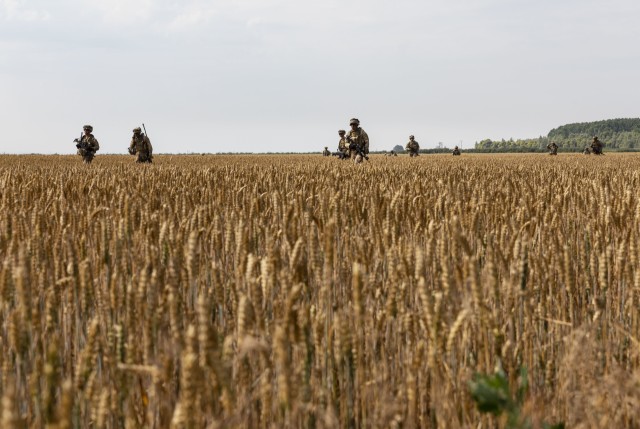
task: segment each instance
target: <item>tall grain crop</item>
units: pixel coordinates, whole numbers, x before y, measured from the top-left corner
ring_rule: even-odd
[[[466,388],[474,372],[491,372],[499,362],[514,385],[520,368],[527,367],[530,387],[524,409],[534,423],[563,420],[570,427],[635,427],[640,425],[640,156],[610,154],[600,158],[575,155],[424,156],[414,159],[373,157],[368,164],[360,165],[312,156],[157,156],[154,165],[134,165],[124,157],[100,156],[88,167],[74,157],[0,156],[0,419],[3,427],[70,428],[201,428],[254,427],[259,428],[490,427],[505,422],[479,414]]]

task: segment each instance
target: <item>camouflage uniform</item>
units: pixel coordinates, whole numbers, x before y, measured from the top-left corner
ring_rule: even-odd
[[[354,144],[362,148],[365,155],[369,154],[369,139],[367,134],[359,125],[360,123],[358,119],[352,118],[350,121],[351,130],[348,133],[346,138],[350,145]],[[358,155],[356,150],[349,148],[349,155],[352,160],[357,163],[361,163],[363,161],[362,156]]]
[[[338,145],[338,151],[341,152],[348,152],[348,143],[345,136],[345,130],[339,130],[338,133],[340,137],[340,139]]]
[[[99,144],[97,140],[92,133],[93,127],[90,125],[83,126],[84,134],[80,139],[73,140],[77,143],[76,145],[77,149],[77,154],[81,156],[85,164],[90,164],[95,156],[95,154],[99,149]]]
[[[603,144],[599,141],[597,136],[594,136],[591,145],[591,150],[593,154],[597,155],[601,155],[602,153]]]
[[[132,131],[134,132],[129,148],[129,152],[132,156],[137,154],[136,162],[141,163],[151,163],[153,158],[153,149],[149,138],[144,134],[142,132],[141,128],[136,128]]]
[[[331,155],[330,150],[329,152],[328,147],[325,147],[323,152],[323,156],[327,157]]]
[[[558,147],[556,143],[555,142],[551,142],[551,143],[547,145],[547,149],[549,150],[549,154],[552,155],[557,155],[557,151]]]
[[[455,146],[455,147],[452,153],[454,155],[452,156],[457,156],[461,155],[460,148],[459,150],[458,146]]]
[[[405,149],[409,154],[410,157],[414,157],[418,156],[420,147],[419,148],[419,143],[415,140],[413,135],[412,135],[408,138],[410,139],[408,143],[406,144]]]

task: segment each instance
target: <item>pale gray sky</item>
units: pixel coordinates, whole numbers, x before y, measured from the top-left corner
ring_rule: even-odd
[[[410,133],[427,149],[441,142],[451,147],[462,141],[466,149],[482,138],[535,137],[565,123],[638,116],[640,61],[640,3],[636,0],[395,0],[322,0],[0,0],[0,153],[74,153],[73,140],[86,122],[92,124],[103,153],[126,153],[132,129],[144,122],[157,152],[282,151],[321,151],[324,146],[336,148],[338,128],[348,128],[348,118],[358,117],[371,138],[371,150],[387,150],[396,144],[405,144]]]

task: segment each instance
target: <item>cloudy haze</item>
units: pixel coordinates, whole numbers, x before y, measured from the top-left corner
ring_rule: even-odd
[[[638,116],[640,60],[637,44],[640,39],[640,2],[628,0],[595,1],[585,0],[429,0],[425,1],[329,0],[313,2],[301,0],[0,0],[0,153],[74,153],[73,142],[86,122],[92,124],[103,153],[125,153],[133,128],[144,122],[157,152],[321,151],[324,146],[336,147],[338,128],[347,128],[349,117],[358,117],[371,139],[371,150],[387,150],[414,134],[423,147],[434,147],[439,141],[450,147],[461,142],[466,149],[482,138],[537,137],[564,123]]]

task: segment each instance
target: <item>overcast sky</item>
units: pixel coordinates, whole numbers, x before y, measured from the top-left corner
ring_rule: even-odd
[[[103,153],[126,153],[132,129],[144,122],[156,152],[293,151],[321,151],[324,146],[336,148],[338,128],[347,128],[350,117],[358,117],[370,137],[372,150],[387,150],[413,134],[425,149],[441,143],[469,148],[482,139],[537,137],[564,123],[638,116],[640,63],[640,2],[636,0],[393,0],[99,0],[0,0],[0,153],[74,153],[73,139],[79,136],[83,123],[92,124]]]

